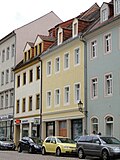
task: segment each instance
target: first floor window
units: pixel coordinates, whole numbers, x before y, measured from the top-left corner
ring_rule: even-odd
[[[6,92],[5,97],[5,107],[8,107],[8,94]]]
[[[98,93],[97,94],[98,84],[98,79],[96,78],[92,79],[91,82],[92,83],[91,86],[92,84],[91,89],[92,98],[96,98]]]
[[[32,111],[32,96],[30,96],[29,99],[29,111]]]
[[[40,94],[39,94],[37,95],[36,96],[36,109],[40,109]]]
[[[64,90],[64,103],[67,104],[70,102],[70,87],[68,86],[66,86]]]
[[[97,118],[93,118],[91,119],[92,129],[92,134],[94,130],[95,133],[98,133],[98,119]]]
[[[109,53],[111,50],[111,44],[112,46],[111,41],[111,34],[107,34],[105,37],[105,53]]]
[[[20,100],[17,100],[16,105],[16,113],[19,113],[20,111]]]
[[[75,85],[75,101],[77,104],[80,99],[80,84],[78,83],[76,84]]]
[[[57,89],[55,91],[55,105],[59,105],[60,103],[60,91],[61,90]]]
[[[105,75],[105,94],[107,95],[111,95],[112,93],[112,87],[113,89],[112,84],[112,74],[107,74],[109,75]]]
[[[52,99],[51,95],[52,95],[50,90],[49,92],[48,90],[47,95],[47,106],[50,107],[51,105],[51,97]]]
[[[11,92],[10,95],[10,106],[13,106],[14,104],[13,92]]]
[[[25,112],[26,106],[26,100],[27,99],[23,98],[22,111],[23,112]]]

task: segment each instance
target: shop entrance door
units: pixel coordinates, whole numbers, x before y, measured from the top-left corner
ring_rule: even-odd
[[[60,121],[59,124],[59,135],[62,136],[66,137],[67,135],[67,122],[65,121]]]

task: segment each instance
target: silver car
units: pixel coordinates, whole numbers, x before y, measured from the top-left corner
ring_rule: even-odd
[[[86,135],[88,136],[82,136],[78,139],[77,144],[77,149],[78,157],[81,159],[85,158],[86,156],[90,156],[94,157],[93,156],[102,158],[104,160],[108,160],[118,157],[116,158],[120,158],[120,142],[117,138],[113,137],[100,136],[96,135],[90,135],[92,136]]]

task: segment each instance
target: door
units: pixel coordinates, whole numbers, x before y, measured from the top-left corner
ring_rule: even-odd
[[[60,121],[59,124],[59,135],[62,136],[66,137],[67,135],[67,122],[65,121]]]

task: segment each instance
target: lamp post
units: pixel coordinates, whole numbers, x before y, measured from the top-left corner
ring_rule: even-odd
[[[80,99],[78,103],[78,108],[81,113],[84,114],[84,133],[86,136],[87,132],[87,112],[88,112],[85,108],[85,106],[83,109],[83,103]]]

